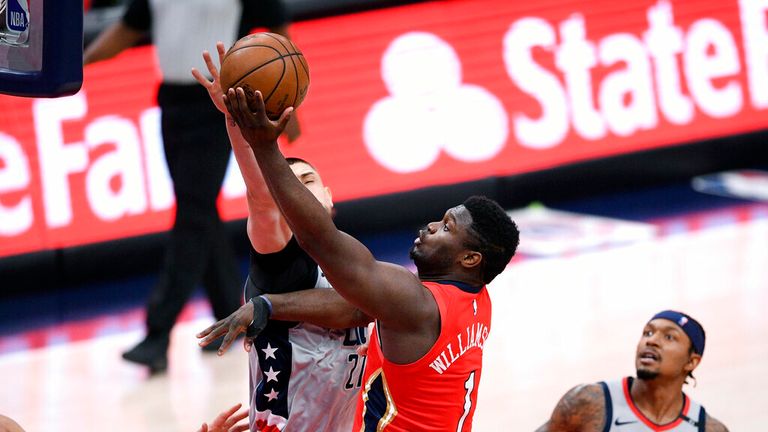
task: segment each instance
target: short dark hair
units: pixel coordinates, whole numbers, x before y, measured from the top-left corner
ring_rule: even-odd
[[[519,230],[515,223],[498,203],[484,196],[471,196],[462,203],[472,216],[472,224],[468,231],[477,243],[465,245],[469,247],[476,247],[483,257],[482,272],[483,283],[489,283],[504,270],[516,251],[519,241]]]
[[[291,166],[297,163],[303,163],[309,166],[314,170],[316,171],[316,169],[312,164],[305,160],[297,157],[287,157],[286,160],[290,167]]]

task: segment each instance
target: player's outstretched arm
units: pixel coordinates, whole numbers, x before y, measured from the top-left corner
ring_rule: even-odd
[[[309,289],[289,293],[264,295],[271,305],[271,314],[266,303],[260,299],[249,301],[227,317],[213,324],[196,335],[201,346],[206,346],[223,335],[225,336],[218,351],[219,356],[227,351],[231,344],[239,335],[247,332],[250,326],[251,332],[260,332],[266,325],[268,319],[305,322],[328,328],[336,328],[340,329],[363,326],[371,322],[371,318],[352,306],[333,289]],[[249,341],[245,340],[245,347],[247,351],[250,347]],[[249,338],[254,338],[257,334],[249,334]]]
[[[554,410],[548,422],[538,428],[536,432],[563,432],[596,431],[603,430],[605,419],[605,398],[602,386],[598,384],[578,385],[568,391],[560,400]]]
[[[270,301],[272,308],[271,319],[276,320],[306,322],[327,328],[341,329],[364,326],[371,322],[372,318],[353,306],[333,289],[311,289],[279,294],[267,294],[263,295]]]
[[[226,127],[235,158],[246,185],[246,198],[248,209],[247,233],[254,250],[262,254],[274,253],[283,249],[290,240],[292,234],[270,194],[250,147],[232,118],[227,111],[223,99],[223,92],[220,85],[219,72],[221,62],[225,54],[225,48],[223,42],[218,42],[216,46],[219,66],[215,64],[210,53],[205,50],[202,55],[205,63],[212,80],[210,80],[194,67],[191,72],[194,77],[208,92],[213,104],[226,116]]]
[[[708,432],[729,432],[728,428],[722,423],[718,420],[712,417],[707,414],[706,424],[705,431]]]
[[[423,326],[435,324],[438,311],[434,299],[422,285],[416,276],[403,267],[376,261],[368,249],[358,241],[337,229],[328,213],[295,176],[277,146],[277,138],[284,128],[292,113],[292,108],[287,108],[278,121],[267,119],[261,92],[248,94],[257,111],[252,112],[248,105],[244,89],[230,90],[224,99],[228,109],[239,126],[242,134],[249,143],[271,193],[301,246],[321,267],[334,288],[346,299],[366,314],[378,319],[395,331],[415,332]]]

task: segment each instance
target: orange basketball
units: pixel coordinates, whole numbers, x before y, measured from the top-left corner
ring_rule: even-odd
[[[274,120],[278,118],[287,107],[292,106],[296,109],[306,96],[310,81],[308,65],[303,55],[290,40],[278,34],[264,32],[248,35],[237,41],[222,59],[220,74],[220,83],[225,92],[230,88],[241,87],[262,93],[268,117]]]

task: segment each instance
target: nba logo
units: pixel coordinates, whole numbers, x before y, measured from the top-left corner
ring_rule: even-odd
[[[687,317],[684,316],[679,318],[678,325],[681,327],[683,327],[688,321]]]
[[[27,31],[29,24],[29,8],[26,0],[7,0],[6,21],[6,28],[14,32],[21,33]]]

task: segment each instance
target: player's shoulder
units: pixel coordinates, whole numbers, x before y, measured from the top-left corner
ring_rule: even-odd
[[[576,407],[599,407],[603,409],[605,408],[605,391],[603,387],[600,383],[590,383],[586,384],[580,384],[570,389],[562,398],[567,401],[572,405]]]
[[[593,430],[602,430],[606,420],[605,391],[602,385],[598,383],[577,385],[564,394],[558,403],[545,430],[570,431]]]
[[[729,432],[728,428],[721,422],[708,414],[707,413],[705,432]]]

